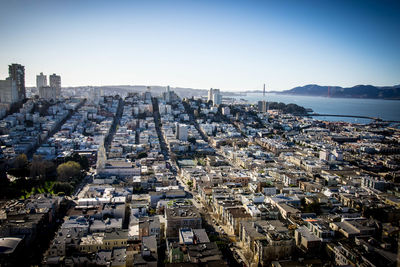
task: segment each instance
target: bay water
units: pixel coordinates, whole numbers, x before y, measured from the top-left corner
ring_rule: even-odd
[[[247,93],[247,96],[235,96],[234,98],[238,100],[242,99],[246,100],[250,103],[257,103],[257,101],[265,100],[271,102],[281,102],[287,104],[293,103],[303,107],[312,109],[314,113],[338,115],[348,115],[365,116],[377,118],[381,118],[383,120],[396,121],[400,121],[400,100],[365,99],[353,98],[335,98],[310,96],[287,95],[272,93],[266,93],[265,98],[262,93]],[[331,121],[343,121],[355,123],[368,123],[372,120],[359,118],[317,116],[316,119]]]

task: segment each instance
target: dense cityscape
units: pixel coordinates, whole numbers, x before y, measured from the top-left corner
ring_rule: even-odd
[[[150,86],[144,91],[128,91],[115,88],[105,91],[92,87],[62,88],[61,75],[53,74],[48,77],[42,73],[36,76],[37,87],[25,88],[25,67],[19,64],[10,64],[8,78],[0,81],[0,197],[0,266],[283,266],[396,266],[400,259],[399,247],[400,215],[400,130],[390,123],[379,120],[364,124],[319,120],[308,116],[305,108],[293,104],[273,103],[264,98],[255,104],[223,95],[219,89],[210,89],[207,95],[196,97],[181,97],[168,85],[161,94],[154,94]]]

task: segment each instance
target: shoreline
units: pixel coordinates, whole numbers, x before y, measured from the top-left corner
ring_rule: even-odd
[[[329,96],[331,97],[319,95],[300,94],[293,94],[277,92],[266,92],[266,95],[269,94],[283,95],[294,96],[298,96],[317,97],[327,98],[342,99],[360,99],[381,100],[389,100],[400,101],[400,98],[377,98],[359,97],[345,97]],[[246,94],[261,94],[264,92],[249,92]]]

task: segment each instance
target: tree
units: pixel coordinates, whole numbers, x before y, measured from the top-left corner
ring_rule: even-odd
[[[10,181],[8,179],[4,164],[1,164],[0,167],[0,192],[1,198],[6,195]]]
[[[192,136],[191,135],[188,139],[188,142],[192,144],[193,145],[197,144],[196,143],[196,138]]]
[[[39,177],[43,174],[42,157],[40,156],[34,156],[31,163],[30,168],[30,177],[34,178],[39,176]]]
[[[68,161],[68,162],[61,164],[57,167],[58,180],[64,182],[69,180],[74,177],[79,176],[81,168],[80,164],[74,161]]]
[[[156,210],[154,208],[150,208],[149,210],[149,214],[152,216],[156,214]]]
[[[307,204],[304,198],[301,200],[302,211],[306,213],[316,213],[317,215],[321,214],[321,204],[317,202],[315,202]]]
[[[386,174],[384,177],[385,181],[390,181],[394,179],[394,177],[390,174]]]
[[[146,152],[140,152],[137,157],[139,159],[146,158],[148,156]]]
[[[70,161],[74,161],[80,164],[81,168],[85,170],[88,170],[89,168],[89,162],[87,158],[87,157],[79,155],[78,153],[73,153],[72,156],[66,157],[65,160],[66,162]]]
[[[53,162],[47,160],[43,160],[41,156],[34,156],[30,166],[30,175],[32,178],[39,177],[39,179],[45,179],[49,177],[50,176],[54,176],[55,170],[56,172],[55,165]]]
[[[53,192],[57,194],[61,193],[62,196],[62,193],[66,193],[64,194],[69,195],[73,192],[73,187],[70,183],[64,182],[55,182],[52,188]]]
[[[14,159],[13,164],[12,163],[13,168],[9,170],[9,173],[17,177],[25,177],[29,175],[29,171],[28,166],[29,166],[29,162],[26,155],[24,154],[20,154]]]
[[[29,163],[26,155],[25,154],[21,154],[19,155],[15,158],[15,159],[13,164],[14,168],[19,169],[25,168],[27,167]]]

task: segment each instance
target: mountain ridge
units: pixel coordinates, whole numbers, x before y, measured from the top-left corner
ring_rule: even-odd
[[[321,96],[339,98],[352,98],[387,99],[400,100],[400,85],[388,86],[358,85],[351,87],[329,86],[322,86],[315,84],[307,84],[309,85],[295,87],[289,90],[278,92],[274,92],[280,94],[298,95],[317,96]]]

